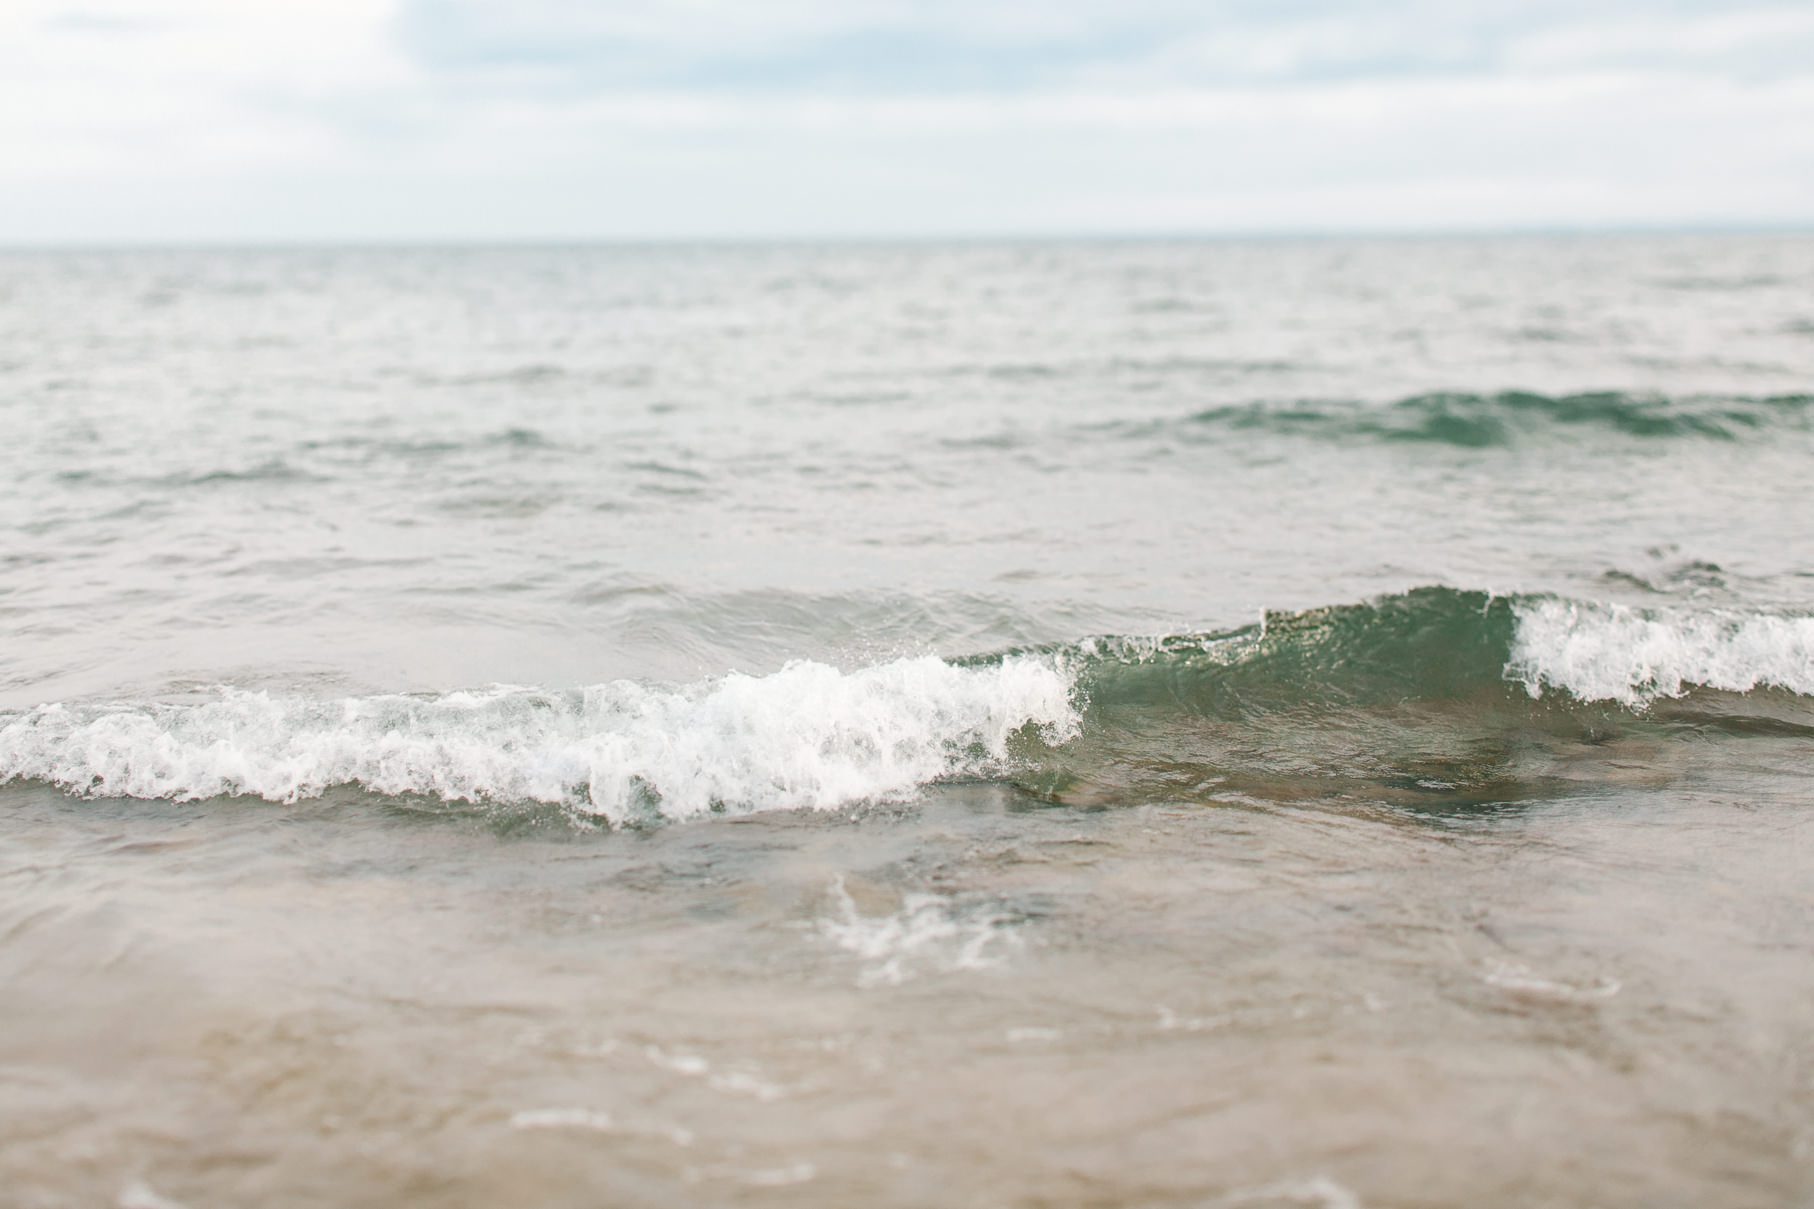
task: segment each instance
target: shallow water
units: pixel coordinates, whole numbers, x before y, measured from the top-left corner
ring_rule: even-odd
[[[1784,1205],[1814,1198],[1814,839],[1807,774],[1814,751],[1814,238],[1772,236],[1168,244],[9,253],[0,258],[0,778],[0,1185],[17,1205],[480,1204]]]

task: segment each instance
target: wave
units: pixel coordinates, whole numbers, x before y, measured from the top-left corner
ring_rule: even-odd
[[[1544,598],[1523,605],[1506,673],[1536,697],[1549,687],[1586,701],[1613,701],[1639,709],[1660,698],[1678,698],[1696,687],[1741,694],[1772,687],[1802,696],[1814,695],[1814,618],[1721,611],[1644,611],[1623,607]]]
[[[1078,649],[1096,660],[1084,678],[1107,702],[1167,699],[1196,713],[1223,718],[1314,705],[1322,708],[1460,697],[1490,687],[1521,686],[1532,700],[1554,690],[1580,702],[1609,702],[1637,711],[1697,687],[1742,693],[1769,687],[1814,696],[1814,618],[1713,609],[1650,609],[1537,595],[1507,596],[1431,586],[1359,604],[1269,614],[1252,626],[1216,633],[1145,639],[1104,638],[1085,641]]]
[[[1702,395],[1677,397],[1610,391],[1548,395],[1521,390],[1488,394],[1441,392],[1422,394],[1383,404],[1341,400],[1231,405],[1202,410],[1174,424],[1176,432],[1188,439],[1232,431],[1341,440],[1369,439],[1392,443],[1438,444],[1467,448],[1502,448],[1546,437],[1594,430],[1642,439],[1695,437],[1732,442],[1770,429],[1806,429],[1814,417],[1814,395],[1798,394],[1764,396]]]
[[[1424,588],[1359,604],[1275,614],[1236,630],[1142,638],[1112,637],[951,661],[923,656],[847,671],[803,661],[762,677],[735,674],[672,688],[620,682],[563,692],[513,686],[435,696],[377,696],[315,701],[226,688],[197,703],[52,704],[0,717],[0,778],[44,781],[78,794],[192,800],[239,794],[290,802],[337,786],[462,802],[557,805],[622,824],[778,809],[823,809],[904,798],[940,779],[1013,777],[1031,786],[1055,771],[1120,784],[1109,767],[1141,765],[1200,783],[1241,767],[1315,771],[1334,758],[1408,784],[1449,784],[1487,773],[1429,772],[1435,732],[1457,735],[1475,763],[1482,740],[1562,708],[1612,709],[1638,719],[1659,702],[1703,689],[1738,695],[1769,691],[1814,698],[1814,617],[1692,609],[1648,610],[1560,598]],[[1395,745],[1419,753],[1417,766],[1355,756],[1349,749]],[[1725,723],[1723,733],[1803,733],[1802,720],[1749,728]]]
[[[1018,657],[970,669],[925,656],[844,673],[823,664],[800,662],[766,677],[735,675],[667,691],[624,681],[566,693],[510,687],[432,697],[381,696],[317,702],[225,688],[205,703],[38,707],[0,725],[0,780],[29,777],[87,795],[191,800],[238,794],[289,802],[343,784],[386,795],[424,795],[451,801],[560,804],[622,823],[781,808],[821,808],[898,797],[943,777],[991,775],[1007,764],[1011,738],[1030,728],[1056,744],[1073,734],[1078,721],[1067,679],[1052,662]]]

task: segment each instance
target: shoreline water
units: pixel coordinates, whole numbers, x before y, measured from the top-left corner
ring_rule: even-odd
[[[0,789],[12,843],[5,876],[36,908],[7,920],[10,1018],[34,1049],[8,1058],[7,1135],[39,1139],[0,1162],[23,1203],[117,1197],[128,1172],[184,1205],[266,1199],[464,1205],[514,1190],[546,1204],[785,1198],[790,1203],[918,1204],[939,1187],[1007,1203],[1102,1196],[1179,1205],[1321,1179],[1379,1205],[1552,1197],[1628,1206],[1702,1195],[1759,1206],[1805,1195],[1806,1091],[1805,828],[1789,801],[1768,830],[1732,827],[1731,781],[1681,768],[1670,805],[1644,785],[1435,820],[1367,804],[1212,803],[1067,811],[999,786],[948,786],[905,808],[749,816],[643,834],[518,830],[339,795],[300,805],[73,803],[43,789]]]

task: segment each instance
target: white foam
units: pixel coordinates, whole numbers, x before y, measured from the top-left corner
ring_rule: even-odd
[[[758,1170],[740,1173],[739,1178],[745,1183],[752,1186],[773,1188],[793,1186],[811,1181],[817,1177],[817,1168],[813,1163],[801,1162],[781,1168]]]
[[[1500,963],[1480,976],[1484,982],[1512,994],[1525,997],[1576,1002],[1589,1002],[1608,999],[1618,994],[1622,988],[1620,980],[1604,977],[1590,983],[1570,983],[1542,977],[1525,966],[1514,963]]]
[[[0,781],[25,776],[86,794],[189,800],[241,794],[288,802],[340,785],[450,800],[564,804],[622,822],[653,815],[679,820],[716,810],[819,809],[899,797],[940,778],[989,774],[1007,765],[1011,737],[1030,726],[1055,743],[1078,733],[1069,675],[1055,661],[1024,656],[988,666],[960,667],[926,656],[845,672],[822,664],[798,661],[769,676],[732,675],[668,690],[621,681],[570,693],[508,687],[429,698],[389,696],[320,701],[225,689],[201,704],[44,705],[0,722]]]
[[[1585,701],[1616,701],[1639,709],[1660,697],[1678,697],[1694,686],[1737,692],[1772,687],[1814,696],[1814,618],[1710,611],[1644,612],[1624,606],[1542,599],[1520,605],[1507,676],[1522,683],[1534,698],[1549,688],[1564,690]]]
[[[785,1089],[747,1070],[735,1070],[714,1073],[710,1063],[699,1055],[665,1051],[655,1046],[648,1046],[644,1052],[652,1064],[663,1069],[691,1078],[702,1078],[715,1090],[732,1094],[749,1096],[764,1102],[771,1102],[782,1098],[786,1093]]]
[[[116,1203],[118,1209],[186,1209],[181,1203],[159,1193],[143,1180],[136,1180],[123,1189]]]
[[[514,1112],[510,1119],[511,1128],[522,1130],[578,1130],[608,1133],[613,1127],[612,1118],[606,1113],[584,1108],[546,1108]]]
[[[888,915],[863,916],[839,876],[830,887],[835,915],[819,922],[820,933],[862,961],[859,986],[898,985],[919,972],[986,969],[1022,943],[1007,914],[994,909],[966,910],[948,896],[919,893],[906,895],[899,911]]]
[[[1307,1179],[1283,1182],[1259,1187],[1234,1191],[1210,1203],[1216,1206],[1254,1206],[1267,1205],[1312,1207],[1316,1209],[1363,1209],[1362,1201],[1353,1191],[1325,1176],[1316,1176]]]

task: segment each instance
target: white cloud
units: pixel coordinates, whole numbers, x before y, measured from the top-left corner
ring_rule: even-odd
[[[1119,232],[1809,221],[1814,211],[1814,52],[1787,54],[1814,38],[1814,17],[1798,9],[1689,7],[1640,20],[1621,2],[1578,13],[1545,3],[1487,6],[1466,19],[1418,1],[1368,13],[1314,4],[1224,6],[1211,21],[1197,7],[1147,0],[993,4],[781,0],[760,7],[703,0],[572,5],[464,1],[439,31],[385,0],[145,0],[104,5],[10,0],[0,25],[0,240],[573,237]],[[812,56],[876,30],[916,30],[919,39],[862,88],[829,77]],[[1015,70],[952,85],[934,60],[945,54]],[[625,76],[611,66],[628,45],[661,69]]]
[[[1629,16],[1613,21],[1588,18],[1575,23],[1537,30],[1512,41],[1506,57],[1510,67],[1541,72],[1561,72],[1616,67],[1747,77],[1760,74],[1814,76],[1814,9],[1767,7],[1690,15],[1667,21],[1648,21]]]

